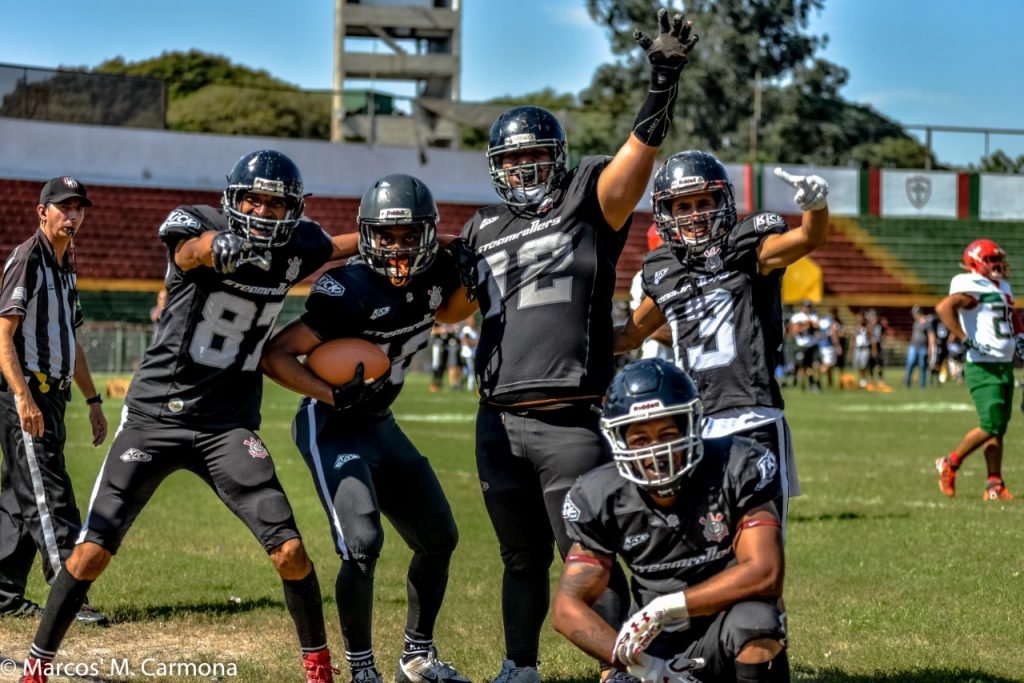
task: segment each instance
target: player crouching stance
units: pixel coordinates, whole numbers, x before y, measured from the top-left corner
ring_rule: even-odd
[[[403,387],[405,374],[415,353],[427,345],[435,318],[448,323],[463,319],[472,312],[451,254],[439,249],[436,237],[437,209],[430,191],[419,179],[398,173],[381,178],[363,194],[359,210],[359,249],[361,257],[321,275],[307,300],[305,313],[271,340],[262,362],[265,373],[287,388],[305,395],[293,425],[293,436],[314,477],[342,562],[336,585],[338,610],[349,663],[355,683],[380,683],[372,649],[373,572],[383,544],[382,512],[414,552],[407,575],[408,609],[404,648],[395,677],[396,683],[469,683],[449,664],[438,660],[432,643],[434,626],[446,590],[450,559],[457,543],[457,530],[448,501],[431,466],[401,430],[389,408]],[[354,337],[374,343],[386,353],[392,365],[385,377],[364,383],[363,364],[358,365],[353,379],[341,387],[332,387],[297,360],[327,340]]]
[[[566,560],[553,603],[553,626],[589,655],[627,671],[643,681],[785,682],[790,680],[783,621],[778,605],[783,589],[784,555],[780,520],[775,502],[781,493],[777,456],[746,437],[701,438],[702,405],[693,381],[681,370],[659,358],[631,362],[613,379],[605,398],[601,428],[612,447],[615,461],[583,475],[566,496],[562,512],[573,545]],[[631,589],[637,610],[617,634],[590,607],[608,583],[609,568],[618,554],[632,570]]]

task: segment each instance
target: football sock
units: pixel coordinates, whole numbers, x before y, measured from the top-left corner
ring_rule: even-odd
[[[953,470],[957,470],[960,466],[962,462],[963,458],[955,452],[951,452],[948,456],[950,466]]]
[[[429,656],[432,643],[432,639],[422,640],[411,638],[407,632],[404,638],[403,652],[401,656],[401,662],[406,663],[417,657],[421,656],[425,657]]]
[[[347,651],[355,653],[369,652],[372,648],[372,626],[373,588],[376,557],[362,560],[349,559],[343,560],[336,582],[336,599],[342,631]]]
[[[521,570],[511,570],[506,567],[503,578],[502,593],[502,609],[507,658],[515,663],[515,667],[537,667],[540,634],[549,604],[549,582],[547,566],[537,566]]]
[[[989,474],[987,478],[986,487],[990,487],[994,485],[1003,483],[1001,474]]]
[[[405,630],[407,638],[411,637],[418,641],[431,641],[435,624],[441,608],[447,587],[451,554],[446,552],[435,554],[425,554],[416,552],[410,562],[407,578],[408,611]]]
[[[314,566],[305,578],[297,580],[282,580],[284,591],[285,604],[294,622],[302,652],[307,653],[320,651],[327,647],[326,629],[323,614],[320,588]]]
[[[790,669],[786,650],[782,650],[774,659],[764,663],[754,664],[735,662],[736,683],[790,683]]]
[[[30,656],[48,661],[53,659],[68,629],[78,613],[93,582],[79,580],[73,577],[66,569],[62,569],[57,575],[52,583],[44,611],[34,640],[30,650]]]
[[[345,656],[353,676],[354,677],[361,671],[368,669],[375,669],[375,659],[371,648],[363,651],[357,652],[350,651],[346,648]]]

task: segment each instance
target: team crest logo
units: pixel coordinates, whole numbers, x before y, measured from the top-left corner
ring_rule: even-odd
[[[442,304],[442,291],[440,286],[434,286],[429,291],[429,304],[430,309],[435,310]]]
[[[173,413],[177,413],[182,411],[184,407],[184,403],[182,399],[178,398],[175,398],[168,401],[167,406],[168,410]]]
[[[377,308],[371,313],[370,318],[372,320],[376,320],[376,319],[388,314],[392,308],[389,306],[384,307]]]
[[[562,513],[563,518],[569,521],[578,521],[580,517],[580,510],[573,502],[568,494],[567,494],[563,502]]]
[[[654,275],[654,284],[657,285],[662,281],[667,274],[669,270],[668,268],[664,268],[657,271]]]
[[[311,293],[322,293],[330,296],[339,297],[345,294],[345,287],[331,276],[327,274],[323,274],[316,282]]]
[[[755,487],[755,490],[761,490],[769,484],[775,477],[778,471],[778,465],[776,457],[773,453],[765,453],[756,463],[761,478],[759,482]]]
[[[333,467],[336,471],[340,469],[348,462],[359,459],[360,456],[357,454],[349,453],[338,455]]]
[[[680,521],[677,515],[672,513],[665,517],[665,524],[670,528],[678,528],[680,525]]]
[[[288,282],[293,282],[298,278],[302,262],[301,257],[294,257],[288,259],[288,268],[285,274],[285,277]]]
[[[480,224],[479,229],[481,230],[498,220],[498,216],[492,216],[494,217],[489,217],[482,220]]]
[[[717,543],[723,540],[729,533],[728,527],[724,524],[724,513],[718,513],[710,512],[706,517],[701,517],[699,520],[704,527],[704,537],[710,542]]]
[[[715,273],[721,270],[724,266],[721,256],[721,248],[716,245],[708,248],[703,254],[706,269],[712,273]]]
[[[149,454],[135,448],[130,448],[118,457],[119,459],[126,463],[141,462],[151,462],[153,457]]]
[[[923,175],[910,175],[906,181],[906,193],[909,201],[914,208],[920,210],[927,204],[930,198],[932,190],[932,186],[931,179]]]
[[[80,186],[77,180],[71,177],[66,176],[61,178],[64,185],[68,188],[72,190],[77,190]]]
[[[269,453],[262,441],[257,437],[254,436],[250,439],[245,439],[242,443],[248,447],[250,456],[254,458],[264,459],[268,457]]]
[[[406,295],[406,300],[409,304],[410,303],[414,300],[414,296],[412,292],[407,292]]]

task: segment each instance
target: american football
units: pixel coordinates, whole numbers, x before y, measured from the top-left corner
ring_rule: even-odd
[[[364,378],[367,382],[382,377],[390,369],[390,359],[377,345],[359,338],[344,338],[327,341],[316,347],[307,357],[306,364],[314,374],[333,386],[339,386],[353,379],[356,367],[361,361],[364,365]]]

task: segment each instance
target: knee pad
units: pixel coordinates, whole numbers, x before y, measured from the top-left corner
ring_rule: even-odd
[[[776,603],[761,601],[745,601],[733,605],[725,616],[720,635],[724,652],[733,660],[748,642],[760,639],[783,641],[785,634],[782,623],[782,614]]]
[[[523,548],[512,550],[503,548],[501,554],[506,571],[515,572],[547,572],[553,561],[553,546],[537,547]]]
[[[737,683],[790,683],[791,677],[787,652],[784,647],[773,659],[767,662],[756,664],[746,664],[738,662],[735,664],[736,678]]]

